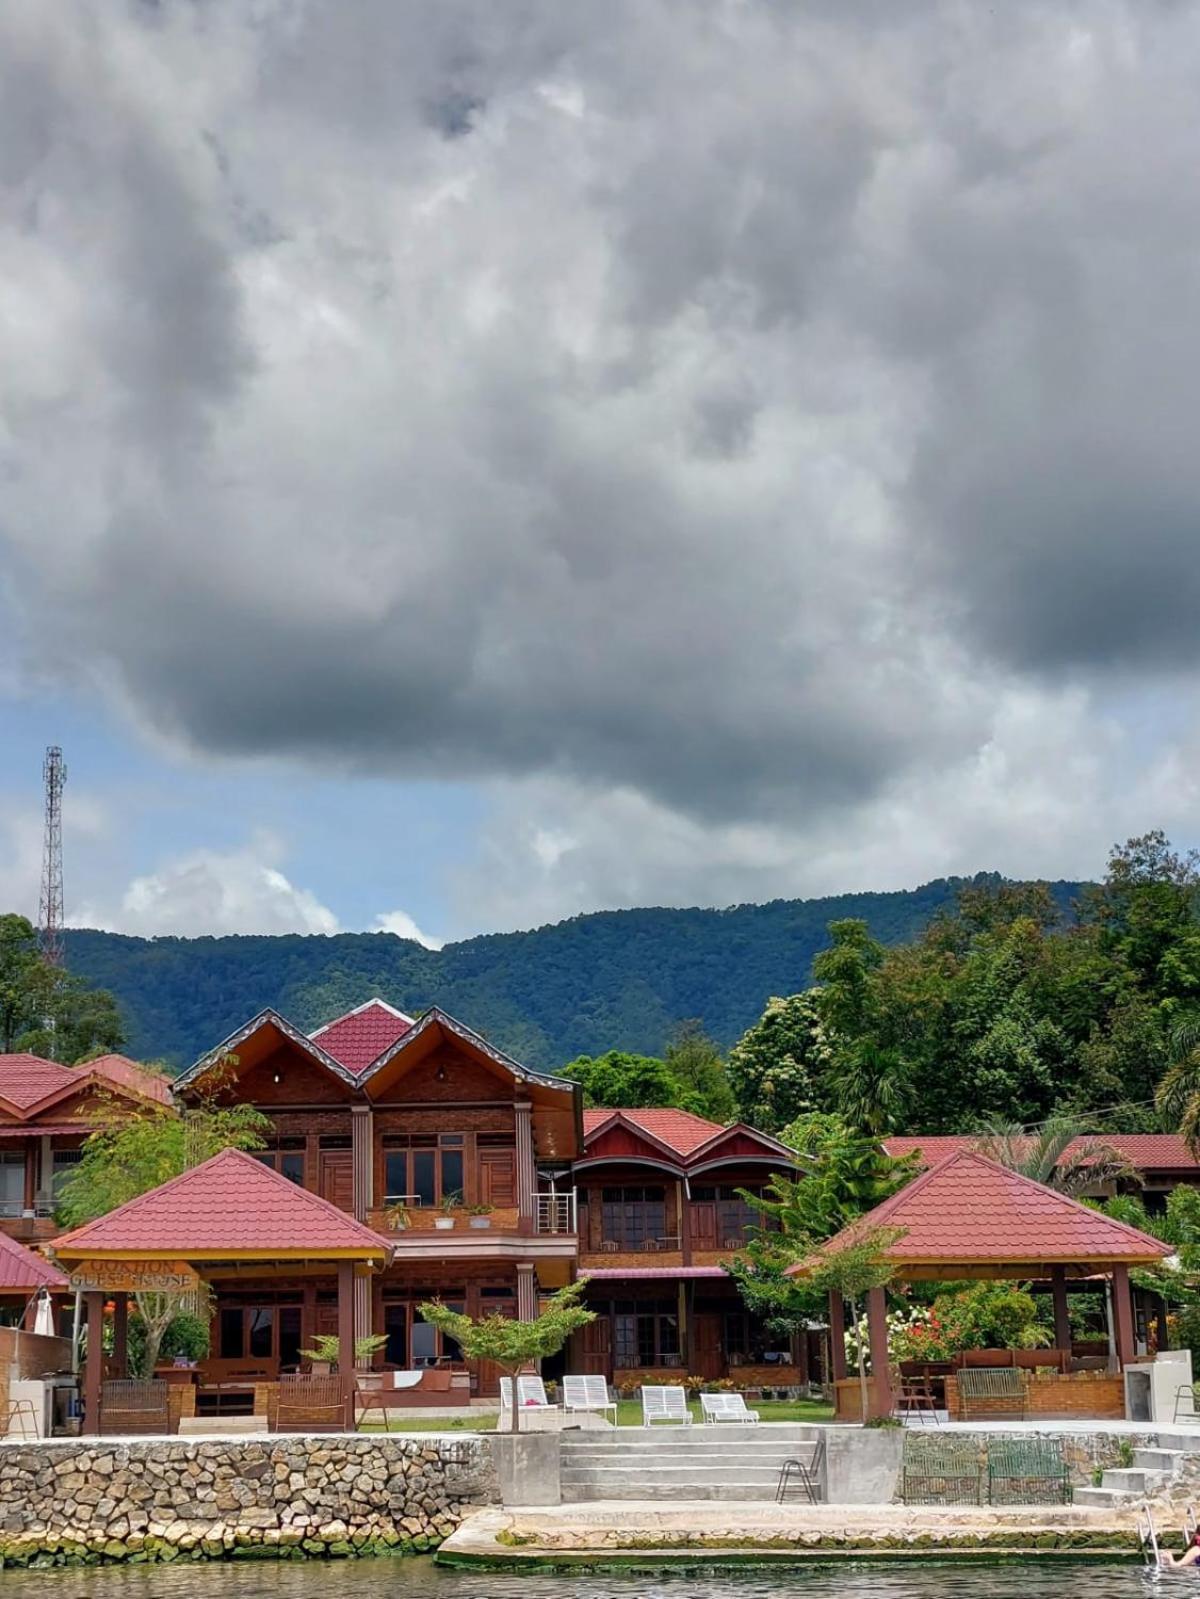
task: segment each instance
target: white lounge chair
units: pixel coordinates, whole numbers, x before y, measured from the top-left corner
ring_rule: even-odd
[[[675,1422],[691,1426],[692,1417],[687,1405],[686,1393],[683,1386],[668,1386],[642,1386],[641,1391],[643,1425],[648,1427],[657,1421]]]
[[[558,1405],[553,1405],[547,1397],[543,1380],[539,1374],[520,1374],[517,1379],[518,1402],[523,1409],[534,1408],[558,1409]]]
[[[759,1423],[760,1412],[746,1408],[744,1396],[738,1392],[717,1392],[700,1394],[702,1418],[705,1423]]]
[[[585,1412],[611,1413],[611,1424],[617,1426],[617,1405],[609,1396],[606,1379],[601,1375],[568,1375],[563,1378],[562,1390],[563,1398],[563,1408],[566,1413]]]

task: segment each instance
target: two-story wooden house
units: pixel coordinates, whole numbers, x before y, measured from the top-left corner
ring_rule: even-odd
[[[356,1284],[355,1335],[383,1334],[382,1363],[406,1369],[428,1367],[456,1356],[444,1337],[422,1320],[417,1306],[435,1296],[476,1316],[491,1310],[528,1319],[536,1315],[540,1296],[573,1280],[578,1252],[573,1195],[566,1176],[583,1149],[579,1086],[520,1065],[463,1024],[435,1008],[416,1020],[375,999],[307,1035],[273,1010],[265,1010],[228,1037],[175,1083],[181,1099],[211,1090],[253,1104],[271,1120],[269,1147],[259,1157],[287,1178],[322,1196],[384,1234],[396,1252],[390,1268]],[[337,1332],[335,1284],[315,1278],[263,1273],[220,1287],[210,1367],[254,1365],[270,1372],[295,1365],[315,1334]],[[495,1392],[497,1373],[486,1370],[471,1373],[476,1392]]]
[[[584,1112],[585,1150],[574,1171],[578,1192],[580,1274],[588,1277],[587,1301],[599,1317],[576,1336],[569,1357],[570,1369],[599,1373],[616,1382],[675,1381],[688,1374],[707,1379],[733,1376],[749,1385],[803,1386],[809,1380],[812,1351],[809,1338],[780,1339],[749,1313],[722,1262],[744,1247],[748,1229],[764,1221],[742,1195],[762,1191],[774,1172],[796,1173],[795,1153],[780,1142],[741,1123],[724,1127],[679,1109],[589,1110]]]

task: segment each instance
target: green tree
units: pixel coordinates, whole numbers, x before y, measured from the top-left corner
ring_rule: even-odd
[[[835,1248],[826,1248],[815,1255],[808,1264],[807,1274],[812,1287],[822,1294],[839,1293],[850,1309],[852,1325],[857,1329],[859,1322],[859,1304],[873,1288],[886,1286],[895,1271],[886,1253],[905,1233],[906,1229],[878,1227],[865,1230]],[[861,1337],[855,1337],[855,1345],[863,1421],[868,1416],[868,1397],[864,1342]],[[842,1330],[833,1328],[830,1336],[839,1336]]]
[[[0,1042],[4,1053],[13,1052],[23,1035],[43,1026],[53,1007],[58,975],[44,960],[38,947],[36,930],[25,917],[11,913],[0,916]]]
[[[583,1278],[551,1295],[540,1315],[527,1323],[493,1313],[477,1320],[435,1301],[418,1306],[422,1318],[454,1339],[467,1359],[492,1361],[512,1380],[511,1431],[518,1432],[520,1407],[516,1400],[516,1376],[528,1365],[559,1352],[573,1332],[595,1320],[595,1313],[579,1304],[587,1282]]]
[[[784,1201],[780,1209],[763,1208],[773,1225],[819,1241],[833,1235],[904,1187],[921,1170],[917,1155],[890,1157],[876,1138],[853,1131],[839,1116],[826,1113],[800,1117],[781,1133],[781,1140],[795,1150],[806,1175],[798,1181],[778,1176],[767,1189]]]
[[[723,1056],[718,1046],[705,1032],[700,1021],[693,1019],[680,1022],[665,1049],[664,1064],[682,1091],[681,1105],[684,1097],[698,1108],[698,1113],[720,1123],[731,1121],[736,1113],[736,1103]]]
[[[71,1066],[93,1054],[116,1050],[124,1041],[124,1031],[113,996],[46,962],[38,946],[36,930],[26,918],[12,913],[0,916],[0,1047],[4,1052],[27,1051]]]
[[[1078,1198],[1090,1190],[1137,1178],[1137,1172],[1128,1159],[1101,1138],[1090,1135],[1075,1117],[1059,1113],[1039,1127],[1028,1131],[1018,1123],[990,1127],[976,1142],[981,1153],[1005,1167],[1068,1196]]]
[[[812,1109],[817,1084],[824,1079],[830,1055],[814,990],[784,998],[772,997],[760,1019],[744,1033],[729,1055],[728,1074],[740,1119],[762,1130],[775,1133]]]
[[[686,1109],[694,1109],[694,1096],[686,1092],[662,1059],[613,1050],[597,1057],[581,1056],[567,1064],[558,1074],[580,1082],[583,1088],[585,1104],[592,1107],[629,1108],[676,1106]]]
[[[110,993],[89,987],[76,977],[61,972],[58,977],[52,1004],[52,1014],[48,1023],[25,1032],[20,1040],[22,1048],[64,1064],[81,1065],[98,1056],[119,1049],[124,1042],[123,1026],[115,1001]]]
[[[55,1206],[60,1223],[71,1228],[83,1225],[197,1165],[226,1148],[253,1150],[262,1148],[271,1125],[267,1117],[249,1104],[222,1105],[208,1097],[182,1110],[154,1105],[133,1118],[114,1101],[106,1123],[85,1140],[82,1157],[64,1180]]]

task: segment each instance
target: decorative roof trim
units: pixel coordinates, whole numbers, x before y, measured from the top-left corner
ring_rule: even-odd
[[[361,1079],[326,1052],[273,1008],[267,1007],[205,1054],[175,1080],[175,1089],[187,1086],[264,1026],[271,1025],[308,1054],[331,1073],[350,1087],[357,1087]]]
[[[729,1156],[712,1158],[697,1165],[689,1164],[687,1168],[688,1176],[693,1177],[728,1165],[749,1164],[763,1164],[777,1170],[781,1162],[780,1157],[766,1153],[761,1154],[730,1154]],[[800,1163],[794,1151],[785,1163],[798,1170],[806,1170]]]
[[[572,1080],[532,1071],[493,1045],[473,1030],[436,1006],[432,1006],[364,1071],[353,1081],[365,1086],[385,1067],[417,1041],[425,1032],[437,1025],[499,1065],[517,1080],[574,1092],[578,1086]]]
[[[679,1163],[677,1155],[671,1159],[626,1155],[604,1155],[591,1157],[586,1156],[574,1162],[573,1169],[576,1173],[607,1165],[623,1166],[628,1165],[646,1167],[655,1170],[666,1170],[679,1177],[685,1177],[685,1168]]]

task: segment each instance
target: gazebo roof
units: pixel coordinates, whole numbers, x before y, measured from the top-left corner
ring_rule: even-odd
[[[0,1232],[0,1293],[26,1292],[43,1287],[54,1290],[65,1290],[68,1286],[67,1278],[47,1259]]]
[[[895,1194],[823,1245],[819,1255],[853,1242],[874,1229],[903,1230],[882,1253],[896,1265],[897,1276],[909,1271],[914,1277],[1025,1276],[1051,1266],[1077,1267],[1088,1272],[1119,1264],[1152,1264],[1172,1253],[1169,1245],[972,1151],[962,1150],[949,1154]],[[789,1270],[795,1275],[806,1274],[812,1262],[802,1262]]]
[[[387,1263],[393,1253],[383,1238],[329,1202],[295,1184],[245,1152],[229,1149],[55,1241],[54,1253],[62,1259],[107,1258],[209,1260],[350,1259]]]

